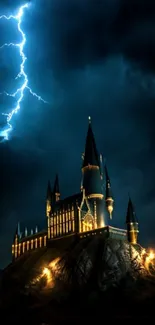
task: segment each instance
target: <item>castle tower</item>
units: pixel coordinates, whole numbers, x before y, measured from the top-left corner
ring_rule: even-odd
[[[93,228],[97,228],[101,227],[105,225],[105,222],[103,212],[103,199],[102,180],[100,163],[100,159],[97,150],[94,135],[92,129],[91,123],[91,119],[89,116],[89,122],[87,134],[86,138],[85,151],[83,155],[82,174],[82,184],[81,188],[83,192],[86,199],[87,205],[91,211],[94,218],[94,224]]]
[[[52,198],[52,193],[50,181],[48,181],[47,191],[46,200],[46,212],[47,222],[48,234],[48,238],[50,238],[50,214],[51,210]]]
[[[56,202],[60,200],[60,196],[59,185],[58,175],[56,173],[56,176],[54,185],[53,194],[55,203]]]
[[[51,210],[52,197],[52,193],[50,181],[48,181],[47,191],[46,200],[46,215],[48,218]]]
[[[129,197],[127,212],[126,220],[127,228],[127,233],[128,241],[133,244],[136,244],[138,239],[138,231],[139,233],[138,227],[138,223],[133,206],[131,199]]]
[[[106,193],[105,198],[107,210],[109,214],[110,218],[111,219],[112,219],[112,215],[114,203],[114,200],[112,194],[111,188],[111,184],[107,169],[106,165],[105,164],[105,169],[106,185]]]
[[[16,228],[16,230],[13,243],[12,248],[13,248],[12,251],[13,255],[13,259],[16,259],[18,256],[18,252],[19,240],[21,236],[20,227],[19,221]]]

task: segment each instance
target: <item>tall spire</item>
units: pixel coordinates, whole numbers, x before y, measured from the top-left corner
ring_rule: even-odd
[[[105,164],[105,171],[106,185],[106,197],[112,197],[111,184],[110,179],[108,173],[107,167]]]
[[[98,154],[95,141],[94,135],[92,129],[91,122],[91,118],[89,115],[88,119],[89,123],[88,128],[86,140],[85,149],[83,164],[83,168],[90,165],[92,166],[96,166],[100,167],[99,155]]]
[[[126,219],[126,223],[137,223],[137,220],[133,205],[133,204],[131,200],[130,195],[129,198],[127,212]]]
[[[15,233],[14,240],[16,239],[19,240],[21,236],[20,229],[20,225],[18,221]]]
[[[55,196],[55,200],[56,202],[59,201],[60,197],[59,185],[58,174],[56,174],[56,176],[54,184],[53,193]]]
[[[112,219],[112,215],[114,202],[111,189],[111,184],[110,179],[108,173],[107,167],[105,164],[105,169],[106,185],[106,193],[105,198],[107,209],[109,213],[110,217],[110,219]]]
[[[86,199],[87,201],[87,206],[91,212],[93,217],[94,223],[98,228],[99,226],[100,228],[103,217],[103,196],[102,179],[100,164],[100,158],[97,151],[94,135],[92,129],[91,120],[90,116],[88,119],[89,123],[88,128],[86,139],[85,150],[83,159],[82,170],[82,180],[81,189],[83,193],[83,203]],[[104,223],[106,224],[106,222],[104,219]]]
[[[18,222],[17,227],[17,233],[19,237],[20,239],[21,237],[21,233],[20,226],[20,222]]]
[[[127,212],[126,219],[127,229],[127,233],[128,241],[133,244],[136,244],[138,239],[138,235],[139,231],[138,226],[138,220],[137,220],[133,205],[130,196],[129,198]]]

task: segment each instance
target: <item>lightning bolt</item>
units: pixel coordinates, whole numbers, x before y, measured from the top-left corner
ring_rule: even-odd
[[[19,49],[19,53],[21,58],[20,70],[18,74],[15,79],[22,78],[23,78],[23,82],[21,87],[17,89],[14,93],[10,94],[5,91],[4,94],[12,97],[17,98],[17,102],[15,108],[14,108],[8,113],[3,113],[1,114],[6,116],[6,127],[1,130],[0,133],[0,137],[3,137],[4,141],[9,139],[9,134],[12,130],[13,128],[11,122],[12,119],[14,115],[15,114],[20,110],[22,99],[23,101],[25,90],[27,90],[34,96],[39,100],[45,103],[48,103],[44,100],[34,92],[32,90],[29,86],[28,83],[28,77],[25,71],[25,63],[27,59],[27,58],[24,53],[24,48],[26,41],[26,36],[21,27],[22,19],[24,12],[25,9],[29,7],[29,6],[28,2],[20,7],[16,15],[12,15],[8,16],[4,15],[0,16],[0,20],[1,19],[11,20],[12,19],[17,21],[17,24],[18,30],[22,38],[21,43],[6,43],[1,46],[0,49],[3,49],[5,46],[10,47],[16,47]]]

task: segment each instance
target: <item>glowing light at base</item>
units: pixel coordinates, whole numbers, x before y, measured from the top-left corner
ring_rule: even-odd
[[[57,258],[55,259],[51,262],[49,263],[49,267],[54,271],[58,270],[57,269],[57,264],[60,260],[60,258]]]
[[[155,266],[155,262],[154,264],[155,260],[154,262],[155,257],[155,253],[154,255],[153,251],[150,251],[148,255],[146,257],[145,262],[145,266],[148,271],[150,271],[150,266]]]
[[[147,249],[143,249],[141,253],[141,258],[146,269],[150,274],[152,269],[153,273],[155,270],[155,252],[152,251],[154,250],[150,250],[148,253],[146,250]]]
[[[43,269],[42,276],[46,276],[47,280],[47,282],[50,282],[52,280],[52,276],[51,272],[49,268],[46,267]]]
[[[25,90],[28,90],[30,94],[31,94],[36,97],[39,101],[44,101],[42,102],[47,103],[46,101],[42,99],[42,98],[32,91],[28,84],[28,77],[25,71],[25,63],[27,59],[24,53],[24,48],[26,41],[26,36],[22,29],[21,24],[25,9],[26,9],[31,5],[27,3],[20,7],[16,15],[12,15],[8,16],[4,15],[0,16],[0,19],[10,20],[14,20],[17,22],[17,26],[19,33],[21,37],[21,42],[19,43],[6,43],[1,46],[0,49],[3,49],[5,46],[10,47],[14,47],[18,49],[19,49],[19,54],[21,58],[20,70],[16,78],[14,79],[22,78],[23,82],[20,88],[17,89],[14,93],[10,94],[6,92],[3,93],[7,96],[17,98],[17,103],[15,107],[8,113],[2,113],[2,115],[6,116],[6,127],[5,127],[0,131],[0,135],[3,139],[4,140],[8,140],[9,138],[9,134],[12,130],[13,128],[11,122],[13,116],[20,110],[21,106],[21,102],[24,98]]]
[[[102,228],[105,227],[105,224],[103,220],[102,219],[100,227]]]
[[[40,283],[41,279],[45,277],[47,281],[47,287],[52,288],[54,286],[54,282],[55,276],[58,270],[57,265],[58,261],[59,263],[60,258],[57,258],[55,259],[51,262],[47,265],[49,266],[44,266],[39,276],[35,278],[32,282],[33,285],[36,285],[39,281]]]

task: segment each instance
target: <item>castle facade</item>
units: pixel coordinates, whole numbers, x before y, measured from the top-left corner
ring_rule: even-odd
[[[94,136],[92,129],[91,120],[89,116],[89,122],[84,153],[82,157],[82,177],[81,188],[79,192],[64,199],[61,199],[58,176],[57,174],[56,177],[53,190],[49,181],[48,185],[46,201],[46,209],[47,229],[44,231],[38,231],[37,227],[28,234],[27,227],[22,235],[19,223],[17,226],[12,247],[12,256],[14,260],[29,251],[37,249],[51,245],[53,241],[61,239],[70,236],[77,236],[82,239],[84,237],[99,234],[109,237],[119,238],[123,240],[127,240],[133,244],[137,244],[138,236],[138,222],[136,217],[131,199],[129,198],[126,219],[127,229],[120,229],[109,226],[109,221],[112,217],[114,206],[114,200],[111,188],[111,184],[106,164],[103,167],[102,156],[98,153]]]

